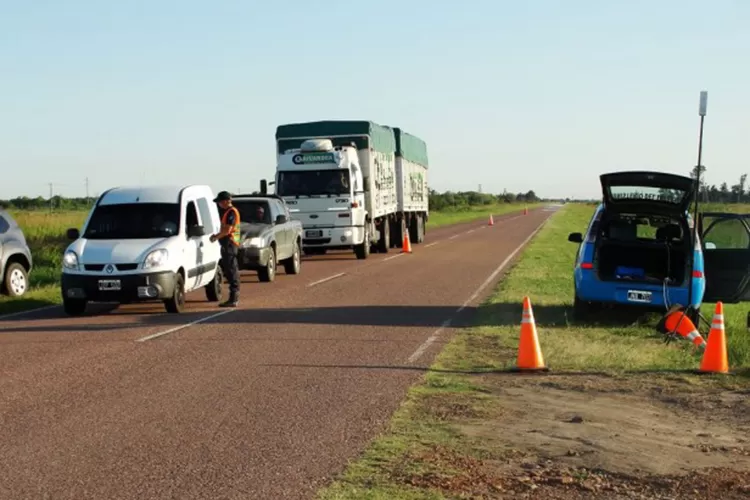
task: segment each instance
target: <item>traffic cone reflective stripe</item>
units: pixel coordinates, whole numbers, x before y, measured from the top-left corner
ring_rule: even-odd
[[[521,324],[521,331],[518,349],[517,361],[515,369],[520,371],[539,370],[547,370],[539,343],[533,312],[529,298],[525,297],[523,303],[523,310]]]
[[[729,371],[726,342],[723,313],[723,302],[717,302],[703,357],[700,366],[700,371],[706,373],[728,373]]]

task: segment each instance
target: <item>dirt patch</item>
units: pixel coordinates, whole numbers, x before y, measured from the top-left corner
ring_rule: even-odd
[[[425,395],[420,399],[420,412],[433,418],[446,421],[463,420],[469,420],[478,418],[487,415],[487,410],[481,406],[481,402],[474,396],[461,397],[455,394],[441,393]]]

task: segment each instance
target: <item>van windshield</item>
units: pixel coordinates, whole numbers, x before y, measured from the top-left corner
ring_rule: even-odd
[[[317,195],[335,195],[350,194],[350,185],[349,170],[338,169],[334,170],[294,171],[279,172],[278,183],[276,190],[276,194],[282,196]]]
[[[134,203],[132,204],[100,205],[95,210],[87,226],[83,237],[89,239],[138,239],[161,238],[177,235],[179,231],[180,213],[180,205],[173,203]]]

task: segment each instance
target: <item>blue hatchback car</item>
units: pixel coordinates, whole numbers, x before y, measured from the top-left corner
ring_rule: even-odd
[[[604,305],[627,305],[664,310],[675,304],[688,305],[688,281],[692,279],[692,304],[698,311],[705,294],[704,255],[700,235],[695,244],[691,245],[693,221],[688,212],[694,193],[694,179],[665,173],[642,171],[607,173],[600,176],[604,201],[597,207],[585,233],[571,233],[567,240],[580,244],[574,267],[574,317],[582,319],[592,310]]]

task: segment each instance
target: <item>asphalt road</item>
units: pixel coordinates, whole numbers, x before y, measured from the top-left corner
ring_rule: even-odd
[[[424,244],[413,245],[413,254],[374,254],[364,262],[345,252],[304,259],[300,276],[285,276],[281,269],[274,283],[258,283],[253,272],[243,276],[241,307],[225,311],[205,302],[202,293],[191,294],[189,311],[181,315],[166,315],[160,305],[126,306],[113,310],[102,307],[85,318],[66,318],[57,307],[0,320],[0,499],[50,498],[59,499],[235,499],[308,498],[359,453],[385,426],[410,385],[417,381],[455,327],[463,325],[520,249],[551,214],[550,210],[531,210],[528,215],[512,214],[496,217],[492,228],[482,222],[445,227],[428,232]]]

